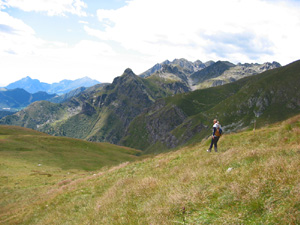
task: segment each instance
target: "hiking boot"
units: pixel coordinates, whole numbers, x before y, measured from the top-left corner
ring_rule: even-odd
[[[207,152],[211,152],[211,149],[208,149]]]
[[[217,148],[214,148],[215,152],[217,152]]]

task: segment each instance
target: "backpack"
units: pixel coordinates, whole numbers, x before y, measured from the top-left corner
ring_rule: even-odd
[[[216,128],[215,136],[220,137],[222,134],[222,129],[218,127],[219,128]]]

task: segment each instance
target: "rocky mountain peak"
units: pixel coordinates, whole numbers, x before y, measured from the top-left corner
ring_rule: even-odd
[[[125,70],[122,75],[115,78],[114,79],[111,85],[106,86],[105,89],[107,90],[111,90],[113,89],[118,85],[130,82],[135,79],[139,77],[131,70],[133,69],[128,68],[126,69]]]
[[[26,76],[26,77],[21,80],[31,80],[33,79],[29,76]]]
[[[135,75],[132,70],[131,68],[127,68],[124,72],[123,75]]]
[[[281,65],[277,62],[273,61],[272,63],[268,62],[267,62],[263,64],[262,63],[261,70],[267,70],[281,67]]]
[[[172,63],[168,60],[166,60],[161,63],[162,64],[168,64]]]

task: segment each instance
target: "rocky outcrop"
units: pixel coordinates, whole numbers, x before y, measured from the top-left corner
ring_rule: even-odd
[[[193,79],[193,84],[197,89],[217,86],[222,85],[233,82],[242,78],[254,75],[273,69],[281,67],[280,63],[274,62],[273,63],[255,64],[248,64],[250,63],[243,64],[231,65],[228,67],[219,65],[216,69],[210,69],[215,67],[217,65],[212,65],[195,74],[191,75],[192,81]],[[210,70],[208,74],[206,70]]]
[[[224,61],[217,61],[219,62],[209,61],[204,63],[199,60],[192,62],[185,59],[175,59],[172,61],[164,61],[163,63],[157,64],[153,67],[146,71],[139,76],[146,78],[159,77],[166,80],[175,80],[183,83],[191,90],[201,89],[211,87],[217,86],[233,82],[242,78],[258,74],[268,70],[280,67],[282,66],[276,62],[269,63],[269,62],[262,64],[254,63],[247,63],[243,64],[239,63],[236,65],[230,62]]]

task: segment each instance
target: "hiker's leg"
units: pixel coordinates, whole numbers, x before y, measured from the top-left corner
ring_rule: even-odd
[[[212,148],[214,143],[214,139],[212,137],[210,146],[208,150],[211,151]]]
[[[219,137],[215,137],[214,140],[214,149],[216,153],[217,151],[217,143],[219,139]]]

